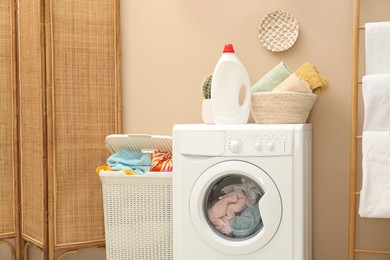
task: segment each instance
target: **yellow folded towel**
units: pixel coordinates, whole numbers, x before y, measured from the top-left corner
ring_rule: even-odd
[[[302,79],[309,83],[310,87],[313,92],[314,93],[319,94],[319,93],[324,91],[329,87],[328,82],[318,71],[314,65],[310,63],[305,63],[295,71],[295,74]]]
[[[125,172],[127,175],[139,175],[137,173],[133,171],[128,169],[125,169],[121,171]]]
[[[107,165],[102,165],[104,166],[98,166],[96,169],[96,173],[98,173],[98,175],[100,171],[112,171],[111,167]],[[121,170],[124,172],[128,175],[138,175],[137,173],[128,169]]]
[[[98,173],[98,175],[101,170],[106,171],[111,171],[111,167],[107,165],[102,165],[104,166],[98,166],[96,169],[96,173]]]
[[[293,73],[286,79],[275,88],[271,91],[276,92],[288,91],[295,92],[308,93],[312,93],[309,83],[300,78],[294,73]]]

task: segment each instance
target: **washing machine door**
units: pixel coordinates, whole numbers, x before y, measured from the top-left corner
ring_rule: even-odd
[[[199,177],[194,186],[190,198],[190,214],[192,222],[199,235],[208,245],[221,252],[236,255],[243,255],[259,250],[272,240],[278,229],[282,218],[282,203],[280,194],[276,185],[269,175],[260,168],[250,163],[236,160],[226,161],[216,164],[209,168]]]

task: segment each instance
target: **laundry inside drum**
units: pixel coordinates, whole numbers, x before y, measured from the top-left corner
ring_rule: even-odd
[[[229,174],[217,180],[211,185],[206,193],[205,200],[205,204],[206,218],[211,228],[218,234],[226,238],[233,239],[243,239],[252,237],[261,231],[263,224],[259,207],[259,202],[265,191],[254,181],[249,177],[239,174]]]

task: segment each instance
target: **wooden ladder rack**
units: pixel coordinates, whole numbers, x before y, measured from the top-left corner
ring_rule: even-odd
[[[353,27],[352,70],[351,115],[350,147],[350,190],[349,199],[350,203],[349,210],[349,224],[348,247],[348,260],[355,260],[356,253],[373,254],[390,255],[390,251],[382,250],[378,250],[356,249],[356,240],[357,196],[360,196],[360,192],[357,192],[357,142],[362,140],[362,135],[358,135],[357,128],[358,130],[358,105],[359,107],[358,96],[359,90],[363,82],[359,80],[359,40],[361,31],[365,31],[365,27],[360,25],[360,0],[353,0]]]

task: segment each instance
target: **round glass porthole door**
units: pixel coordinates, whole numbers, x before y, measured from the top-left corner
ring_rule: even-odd
[[[211,228],[224,237],[230,239],[246,239],[251,237],[259,232],[263,228],[263,224],[258,204],[265,191],[255,181],[244,175],[237,173],[230,174],[222,177],[211,184],[205,194],[204,208],[205,216]]]
[[[226,161],[215,165],[206,170],[198,179],[193,188],[190,199],[190,213],[192,222],[199,234],[205,242],[214,248],[222,252],[237,255],[251,253],[263,247],[273,238],[279,227],[282,215],[282,205],[279,192],[274,182],[265,172],[255,165],[241,161]]]

